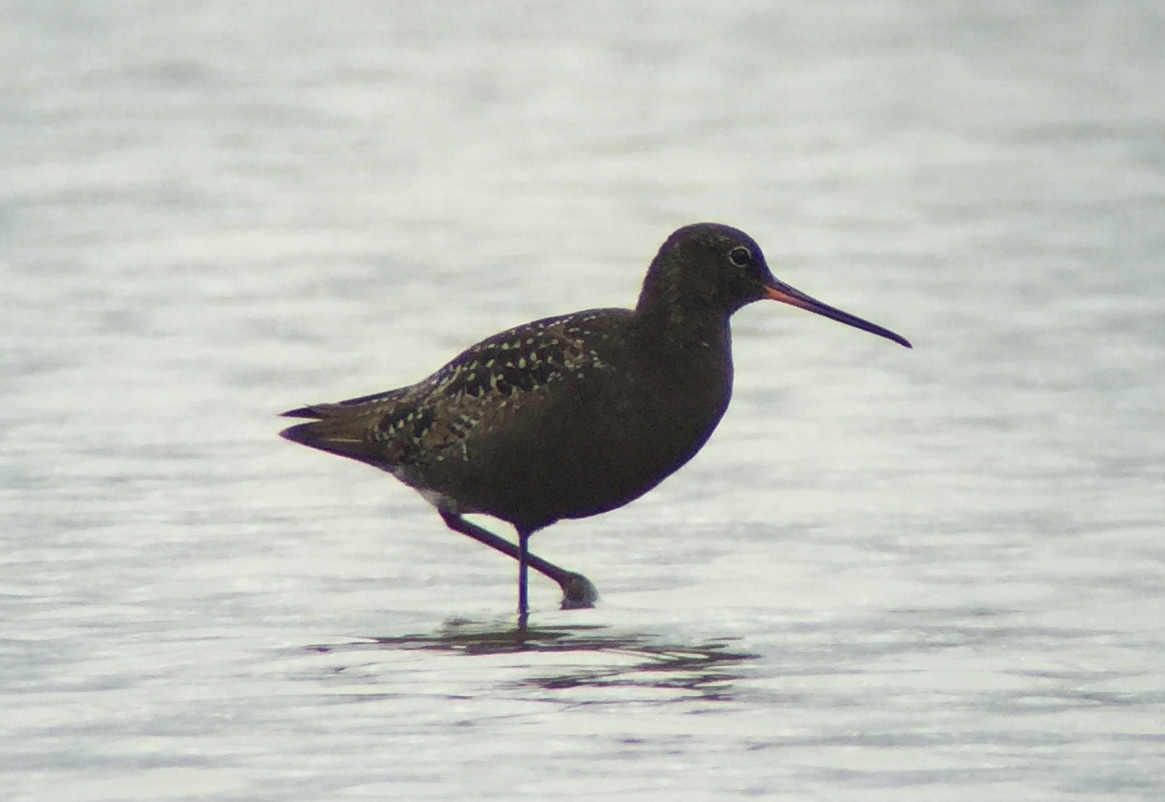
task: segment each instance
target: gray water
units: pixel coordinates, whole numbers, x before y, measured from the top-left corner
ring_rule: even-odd
[[[14,2],[0,3],[0,617],[0,784],[10,800],[564,799],[1115,800],[1165,797],[1165,14],[1150,2],[572,3]],[[514,564],[445,528],[421,498],[380,472],[279,441],[279,410],[410,384],[480,337],[542,315],[633,302],[645,266],[671,229],[700,219],[732,223],[758,238],[779,278],[913,339],[914,351],[784,306],[758,303],[735,316],[736,398],[718,433],[692,463],[644,499],[601,518],[562,523],[535,536],[538,554],[590,576],[603,596],[594,610],[558,611],[556,586],[534,579],[531,639],[514,639]]]

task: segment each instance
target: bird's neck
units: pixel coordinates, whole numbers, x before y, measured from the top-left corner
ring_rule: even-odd
[[[638,367],[651,390],[646,396],[662,396],[663,416],[677,443],[684,445],[684,451],[676,457],[684,461],[695,453],[709,437],[726,410],[731,396],[733,379],[729,314],[716,314],[707,309],[693,309],[682,304],[649,304],[645,306],[641,303],[634,315],[629,332],[638,345],[636,352],[643,358]]]
[[[635,310],[634,325],[637,335],[662,346],[710,349],[717,353],[724,353],[730,348],[729,310],[720,309],[707,303],[706,299],[677,291],[669,292],[667,287],[659,287],[648,284],[644,286]]]

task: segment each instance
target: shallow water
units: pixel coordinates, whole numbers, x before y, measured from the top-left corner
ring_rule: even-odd
[[[1149,4],[1029,3],[1020,7],[882,2],[776,7],[762,3],[489,5],[375,3],[167,4],[4,3],[0,131],[0,532],[3,536],[0,761],[6,798],[23,800],[589,798],[958,799],[1154,799],[1165,797],[1165,281],[1164,15]],[[597,519],[561,523],[534,538],[538,554],[590,576],[603,596],[594,610],[558,611],[556,587],[535,578],[531,637],[514,637],[514,565],[445,528],[423,500],[381,473],[279,441],[277,411],[411,383],[481,336],[530,319],[583,307],[630,304],[653,251],[676,226],[706,218],[739,226],[760,240],[777,275],[807,292],[910,337],[914,351],[782,306],[755,304],[734,318],[737,394],[721,429],[694,462],[641,501]]]

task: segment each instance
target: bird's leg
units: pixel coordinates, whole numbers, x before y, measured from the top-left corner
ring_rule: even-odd
[[[517,533],[519,538],[518,577],[518,628],[525,631],[528,617],[528,591],[527,587],[528,569],[528,543],[531,532],[519,528]]]
[[[598,597],[598,593],[593,584],[583,575],[563,569],[527,551],[525,564],[556,582],[563,592],[562,609],[591,608]],[[515,559],[521,559],[520,548],[511,542],[487,530],[468,521],[454,513],[439,511],[444,522],[452,529]]]

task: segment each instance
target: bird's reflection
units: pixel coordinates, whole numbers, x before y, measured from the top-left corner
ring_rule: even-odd
[[[533,655],[587,655],[585,661],[558,661],[553,669],[512,684],[555,690],[583,688],[631,688],[686,691],[707,699],[731,699],[734,695],[734,683],[746,677],[745,665],[759,656],[734,647],[735,638],[715,638],[679,644],[674,636],[619,631],[611,627],[581,625],[516,628],[496,623],[450,620],[432,634],[374,637],[348,643],[310,646],[313,651],[330,652],[378,650],[422,650],[475,656],[529,653]],[[594,655],[618,658],[595,661]]]

